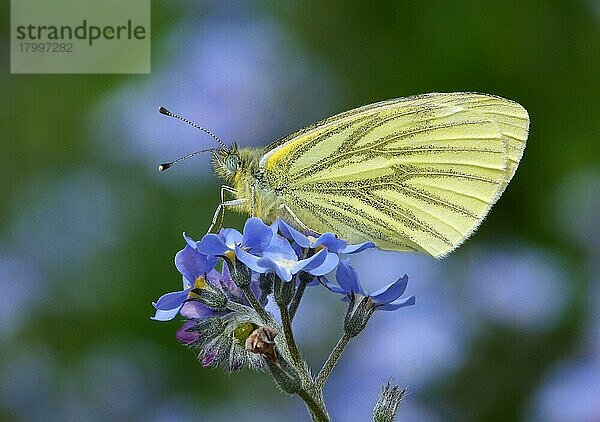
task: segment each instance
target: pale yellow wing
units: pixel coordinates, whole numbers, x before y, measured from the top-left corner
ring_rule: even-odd
[[[382,249],[402,251],[423,251],[439,258],[452,251],[473,232],[502,193],[513,176],[523,153],[528,132],[529,120],[526,110],[517,103],[500,97],[474,93],[436,93],[391,100],[366,106],[337,115],[288,136],[268,147],[260,163],[266,183],[282,196],[283,201],[303,224],[318,232],[330,231],[353,243],[372,240]],[[297,223],[287,215],[286,221]]]

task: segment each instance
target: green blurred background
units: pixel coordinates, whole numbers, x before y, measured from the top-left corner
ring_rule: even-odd
[[[477,234],[458,251],[443,261],[393,254],[368,254],[355,260],[375,287],[406,271],[418,305],[390,314],[376,315],[365,334],[352,344],[325,393],[334,420],[367,421],[379,386],[390,376],[412,390],[400,409],[399,420],[503,420],[600,421],[600,175],[600,3],[596,1],[509,1],[366,2],[362,1],[152,2],[152,73],[148,75],[10,75],[9,70],[9,3],[4,0],[1,17],[0,138],[0,420],[54,420],[247,421],[307,420],[300,401],[280,394],[266,375],[244,371],[231,375],[204,368],[173,337],[180,322],[151,322],[151,301],[181,285],[172,257],[183,246],[182,231],[201,237],[218,202],[218,181],[211,173],[207,157],[200,157],[160,175],[155,166],[211,143],[210,138],[156,112],[160,104],[211,129],[228,142],[262,146],[317,119],[373,101],[427,92],[474,91],[498,94],[518,101],[530,111],[531,129],[527,149],[516,176]],[[312,366],[317,368],[337,339],[344,306],[322,287],[310,290],[295,327]],[[229,215],[227,224],[240,227],[241,218]]]

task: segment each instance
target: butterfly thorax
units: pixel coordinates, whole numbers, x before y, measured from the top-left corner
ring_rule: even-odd
[[[236,211],[257,216],[267,223],[272,222],[277,216],[279,208],[283,201],[276,191],[266,183],[259,163],[264,151],[259,148],[239,148],[234,144],[230,149],[223,148],[213,153],[213,166],[217,175],[236,191],[233,194],[236,199],[246,199],[243,203],[232,208]]]

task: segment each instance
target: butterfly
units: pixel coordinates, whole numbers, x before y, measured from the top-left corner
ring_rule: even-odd
[[[501,97],[487,94],[458,92],[454,93],[433,93],[378,102],[338,114],[295,132],[262,149],[227,146],[212,133],[162,108],[161,113],[186,121],[211,135],[222,145],[211,150],[215,173],[228,183],[221,188],[221,201],[213,217],[211,230],[217,222],[219,214],[228,209],[260,217],[268,224],[278,217],[297,228],[315,233],[331,232],[353,244],[373,240],[380,249],[407,252],[423,252],[435,257],[443,257],[461,245],[477,228],[504,191],[514,175],[523,154],[528,136],[529,118],[527,111],[518,103]],[[163,171],[182,159],[159,166]],[[231,195],[233,199],[225,200],[225,195]]]

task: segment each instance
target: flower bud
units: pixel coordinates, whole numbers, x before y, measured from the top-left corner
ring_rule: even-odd
[[[228,266],[231,277],[234,282],[237,286],[241,288],[245,288],[249,286],[251,282],[251,270],[244,263],[239,260],[232,260],[225,258],[224,260]]]
[[[197,297],[191,300],[197,300],[210,308],[216,310],[225,310],[228,302],[227,298],[222,291],[218,290],[211,290],[204,288],[199,288],[191,290]]]
[[[373,410],[373,422],[393,422],[394,420],[400,403],[407,391],[406,388],[401,388],[398,386],[392,386],[390,382],[387,382],[382,388],[379,396]]]
[[[204,338],[212,339],[222,334],[225,328],[225,325],[219,317],[208,317],[197,321],[196,325],[189,329],[187,331],[202,333]]]
[[[374,303],[370,297],[352,293],[350,297],[350,301],[344,322],[344,329],[346,333],[352,337],[356,336],[364,329],[375,310]]]

